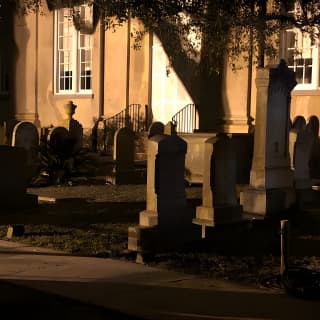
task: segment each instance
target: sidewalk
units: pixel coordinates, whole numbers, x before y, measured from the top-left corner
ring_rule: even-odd
[[[119,260],[66,256],[59,252],[48,249],[29,247],[23,244],[6,241],[0,241],[0,304],[2,309],[8,309],[10,314],[28,316],[32,315],[34,319],[178,319],[256,319],[320,319],[320,302],[297,300],[280,291],[252,288],[226,281],[220,281],[192,275],[187,275]]]

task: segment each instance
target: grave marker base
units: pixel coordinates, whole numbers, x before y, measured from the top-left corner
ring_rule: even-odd
[[[146,254],[185,250],[190,246],[193,241],[198,241],[200,238],[200,230],[198,226],[192,225],[190,223],[189,227],[185,227],[181,228],[174,226],[174,228],[166,229],[168,228],[162,229],[157,226],[149,227],[137,226],[128,228],[128,250],[135,251],[142,255]]]
[[[295,192],[293,188],[283,188],[267,189],[249,188],[240,193],[240,203],[242,204],[244,212],[254,213],[255,214],[264,216],[269,215],[275,213],[280,213],[294,205],[296,201],[295,196]]]
[[[196,209],[196,218],[193,219],[193,223],[202,226],[202,238],[205,238],[205,233],[206,227],[213,227],[217,225],[224,224],[228,224],[238,222],[243,220],[242,210],[242,206],[238,205],[234,206],[229,206],[221,207],[223,206],[213,208],[213,207],[198,206]]]

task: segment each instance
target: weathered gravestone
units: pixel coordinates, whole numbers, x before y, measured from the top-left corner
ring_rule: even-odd
[[[74,151],[73,147],[74,145],[74,140],[70,139],[69,132],[65,127],[53,127],[50,131],[47,138],[48,140],[48,144],[51,150],[49,155],[50,159],[52,156],[57,160],[51,163],[48,169],[50,178],[53,179],[54,183],[60,183],[62,179],[67,175],[65,174],[71,174],[74,165],[74,161],[73,157]]]
[[[105,154],[107,150],[106,141],[106,132],[105,123],[103,120],[99,120],[97,124],[97,152],[99,152],[101,154]]]
[[[308,127],[313,136],[313,141],[311,153],[310,158],[310,175],[312,178],[319,179],[320,177],[320,150],[319,129],[319,119],[315,116],[311,116],[308,121]]]
[[[48,135],[48,141],[49,145],[53,152],[54,153],[58,155],[58,156],[65,157],[65,158],[71,156],[72,152],[71,147],[70,149],[69,132],[65,127],[57,126],[59,127],[53,127],[50,131]]]
[[[37,195],[27,194],[27,189],[29,181],[28,172],[28,155],[26,149],[19,147],[6,146],[0,145],[0,202],[1,210],[13,210],[33,207],[37,205]]]
[[[147,193],[147,206],[146,210],[140,213],[140,226],[129,228],[128,245],[129,250],[139,251],[150,250],[174,249],[192,240],[195,235],[196,226],[192,227],[192,218],[190,210],[187,207],[185,191],[184,170],[185,155],[187,150],[187,144],[175,134],[170,135],[156,135],[149,139],[148,144]]]
[[[5,121],[2,123],[0,123],[0,145],[7,145],[7,125]]]
[[[163,134],[164,132],[164,124],[161,122],[153,122],[150,126],[148,132],[148,138],[152,138],[151,137],[159,134]]]
[[[237,222],[242,220],[242,210],[237,201],[236,182],[236,156],[234,147],[231,139],[225,134],[220,134],[207,140],[205,144],[205,150],[203,170],[202,205],[196,208],[196,217],[192,222],[202,226],[202,237],[205,238],[205,232],[207,225],[212,227],[218,224]]]
[[[291,206],[295,201],[295,195],[293,187],[293,175],[290,165],[290,159],[288,147],[289,141],[290,105],[291,95],[291,91],[296,84],[295,75],[293,71],[289,70],[283,59],[277,67],[273,67],[257,69],[257,77],[256,79],[257,91],[256,123],[254,135],[254,150],[253,161],[250,176],[250,184],[249,188],[243,191],[240,196],[240,200],[245,212],[256,214],[263,216],[281,211]]]
[[[126,184],[133,183],[135,179],[134,156],[134,150],[135,146],[134,141],[135,138],[134,133],[131,129],[125,127],[117,130],[114,137],[114,145],[113,156],[114,166],[112,174],[106,178],[108,182],[115,184]]]
[[[305,118],[301,116],[296,116],[292,124],[290,121],[289,141],[289,149],[290,159],[291,169],[294,170],[294,155],[295,143],[297,138],[298,132],[306,128],[306,123]]]
[[[207,139],[216,135],[213,133],[188,133],[184,134],[178,134],[187,144],[187,152],[185,162],[185,180],[190,184],[199,184],[203,183],[203,167],[205,159],[205,143]]]
[[[69,136],[68,138],[70,142],[70,147],[72,144],[72,153],[76,153],[82,148],[83,144],[83,128],[82,126],[77,120],[73,119],[73,114],[74,114],[77,107],[72,101],[70,101],[64,105],[64,109],[67,117],[62,121],[61,126],[65,127],[69,132]]]
[[[14,127],[12,137],[12,146],[24,148],[27,152],[27,174],[29,180],[36,174],[38,168],[39,162],[39,134],[37,129],[35,125],[30,122],[24,121],[17,123]]]
[[[310,171],[309,164],[310,158],[313,142],[313,136],[310,128],[307,128],[305,119],[299,115],[294,121],[289,137],[292,161],[292,167],[294,174],[294,185],[296,189],[311,189],[312,183],[310,176]]]

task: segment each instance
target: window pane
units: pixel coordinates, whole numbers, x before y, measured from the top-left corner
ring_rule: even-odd
[[[296,73],[296,81],[299,83],[303,83],[303,68],[301,67],[297,67],[295,71]]]
[[[65,71],[65,90],[72,90],[72,71]]]
[[[84,34],[80,34],[80,47],[84,47],[85,45],[85,35]]]
[[[59,36],[63,36],[64,25],[63,22],[59,22],[58,25],[58,34]]]
[[[56,73],[57,78],[55,82],[57,85],[57,91],[69,93],[68,91],[76,92],[79,90],[91,90],[91,76],[92,54],[92,35],[83,34],[75,29],[70,9],[61,9],[57,11],[56,28],[57,43],[56,52],[56,59],[55,64],[57,72]],[[84,5],[78,6],[80,15],[83,20],[92,19],[92,6]]]
[[[310,66],[306,66],[305,69],[305,74],[304,83],[311,83],[312,81],[312,67]]]
[[[313,46],[309,34],[303,33],[297,29],[294,29],[286,31],[286,53],[285,55],[289,68],[296,72],[296,79],[299,84],[312,84],[313,78],[312,74],[313,72],[313,64],[315,60],[313,59],[315,50],[318,50],[317,46]],[[317,86],[319,84],[313,84]]]

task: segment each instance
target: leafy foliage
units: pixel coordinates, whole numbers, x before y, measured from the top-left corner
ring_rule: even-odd
[[[67,181],[75,177],[92,175],[95,169],[95,165],[89,155],[89,150],[82,148],[73,153],[67,152],[65,153],[61,152],[57,152],[47,143],[42,142],[40,145],[39,155],[40,159],[40,165],[38,175],[33,179],[32,184],[34,186],[40,186],[52,184],[59,184],[63,182]]]
[[[63,7],[70,7],[86,2],[93,6],[94,16],[99,17],[107,29],[116,30],[126,22],[131,23],[131,34],[134,40],[133,47],[139,49],[145,39],[145,34],[151,32],[158,37],[170,61],[170,65],[183,83],[193,102],[197,104],[199,113],[199,131],[213,131],[212,123],[223,118],[223,78],[228,63],[234,70],[240,67],[251,66],[252,61],[260,67],[264,67],[266,55],[271,59],[278,58],[279,36],[281,30],[294,27],[311,34],[312,39],[318,37],[318,32],[320,25],[320,3],[316,0],[286,0],[152,0],[43,0],[10,0],[10,3],[18,3],[18,9],[22,12],[29,12],[33,10],[40,10],[46,2],[50,10]],[[100,19],[94,19],[95,27]],[[294,3],[298,3],[293,14]],[[214,109],[212,106],[214,100]]]
[[[14,3],[19,11],[25,13],[40,9],[46,2],[50,9],[66,6],[70,7],[88,2],[96,9],[103,18],[106,28],[116,29],[131,18],[137,18],[143,22],[144,30],[137,30],[132,34],[138,42],[134,44],[137,48],[144,32],[153,31],[161,38],[169,33],[178,35],[180,45],[176,46],[178,42],[171,43],[172,47],[170,51],[177,54],[182,51],[189,56],[196,56],[198,60],[209,60],[208,64],[215,70],[220,67],[221,57],[227,55],[231,61],[237,60],[242,53],[247,59],[251,49],[255,47],[255,54],[259,55],[259,47],[263,47],[265,53],[271,56],[275,54],[276,44],[273,38],[278,35],[280,29],[294,26],[306,32],[316,35],[314,27],[319,27],[320,21],[320,6],[319,1],[313,0],[308,1],[256,0],[155,0],[151,1],[147,0],[56,0],[10,0],[5,3]],[[295,2],[299,4],[297,14],[293,15],[292,10]],[[201,41],[202,47],[200,51],[195,49],[195,44]],[[191,41],[190,33],[195,35]],[[170,41],[165,45],[170,47]],[[1,0],[1,4],[5,2]]]

